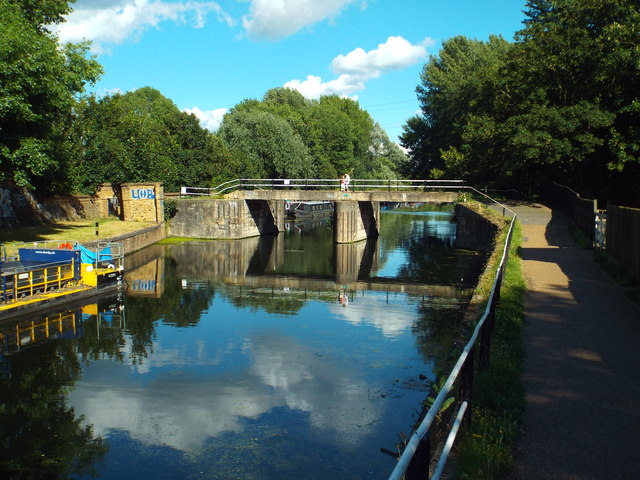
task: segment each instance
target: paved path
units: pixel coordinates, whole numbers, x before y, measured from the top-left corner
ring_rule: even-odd
[[[524,333],[525,358],[523,375],[526,409],[513,480],[534,479],[582,480],[587,479],[640,479],[640,308],[626,297],[621,289],[608,278],[592,260],[592,252],[577,247],[568,234],[566,220],[542,205],[515,207],[523,226],[524,244],[522,249],[523,269],[529,289],[526,299],[526,321]]]

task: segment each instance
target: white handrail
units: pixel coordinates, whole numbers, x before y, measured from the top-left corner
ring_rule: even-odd
[[[415,453],[421,440],[425,437],[434,419],[450,392],[462,369],[469,354],[475,345],[481,329],[489,315],[493,304],[500,277],[503,273],[505,267],[514,224],[515,224],[516,214],[503,205],[500,205],[514,214],[511,221],[500,263],[498,267],[491,292],[484,312],[480,320],[478,321],[471,337],[465,346],[462,352],[445,383],[420,425],[411,436],[388,480],[400,480],[405,473],[413,456]]]

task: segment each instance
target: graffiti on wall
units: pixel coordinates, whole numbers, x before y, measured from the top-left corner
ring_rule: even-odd
[[[139,200],[143,199],[146,200],[155,199],[155,194],[153,188],[137,188],[131,190],[132,199]]]

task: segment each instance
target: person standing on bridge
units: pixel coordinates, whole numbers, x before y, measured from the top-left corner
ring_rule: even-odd
[[[345,191],[346,189],[346,178],[345,180],[346,174],[344,174],[341,176],[340,183],[340,187],[341,191]]]
[[[344,191],[349,191],[350,173],[354,170],[352,169],[351,171],[346,173],[343,175],[344,183]]]

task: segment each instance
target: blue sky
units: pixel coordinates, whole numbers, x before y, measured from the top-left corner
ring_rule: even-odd
[[[442,41],[457,35],[484,40],[491,34],[500,34],[510,41],[523,24],[525,0],[220,0],[216,2],[191,0],[77,0],[72,13],[58,31],[61,41],[92,40],[94,52],[105,69],[104,75],[92,90],[101,95],[118,91],[125,92],[148,86],[156,88],[183,110],[196,114],[204,127],[214,131],[225,111],[246,98],[260,99],[269,88],[285,86],[298,89],[309,99],[326,94],[336,94],[356,99],[387,132],[392,141],[396,141],[407,119],[418,112],[415,90],[420,81],[419,75],[429,56],[438,54]]]

